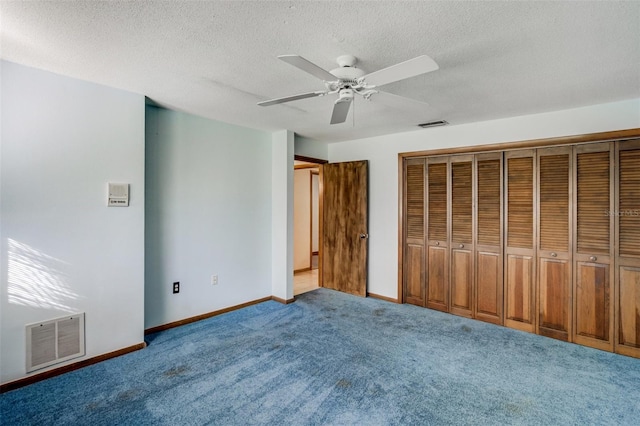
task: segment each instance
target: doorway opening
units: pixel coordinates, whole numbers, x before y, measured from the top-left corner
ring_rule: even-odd
[[[320,180],[320,169],[326,161],[307,157],[295,156],[294,167],[294,274],[294,296],[319,288],[319,282],[321,263],[319,259],[321,243],[320,223],[321,219],[320,210],[321,189]]]

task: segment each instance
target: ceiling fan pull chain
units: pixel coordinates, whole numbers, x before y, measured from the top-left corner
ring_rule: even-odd
[[[352,102],[353,102],[352,117],[352,127],[355,128],[355,108],[356,99],[354,98]]]

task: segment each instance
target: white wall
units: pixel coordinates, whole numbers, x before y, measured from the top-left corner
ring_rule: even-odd
[[[319,141],[312,139],[306,138],[302,136],[296,134],[294,137],[294,154],[310,158],[324,160],[328,160],[328,146],[327,142]]]
[[[294,203],[294,271],[309,268],[311,267],[311,169],[298,169],[294,171],[294,191],[293,195]]]
[[[398,153],[452,147],[477,145],[602,132],[640,127],[640,99],[631,100],[561,111],[463,125],[434,128],[333,144],[329,144],[329,162],[369,160],[369,250],[368,291],[392,298],[397,298],[398,192]]]
[[[271,180],[272,184],[271,198],[272,202],[271,242],[271,259],[272,271],[271,275],[272,295],[283,300],[290,300],[293,296],[293,182],[294,160],[294,133],[285,129],[272,134]]]
[[[86,312],[86,359],[143,342],[144,226],[144,97],[137,95],[2,61],[1,164],[1,300],[0,381],[4,383],[25,377],[25,325],[75,312]],[[130,183],[130,206],[126,208],[107,208],[106,203],[107,182]]]
[[[146,112],[146,185],[145,327],[150,328],[271,295],[271,134],[214,121],[179,112],[148,106]],[[180,293],[172,294],[173,281],[180,281]],[[218,286],[211,285],[211,277],[218,274]]]

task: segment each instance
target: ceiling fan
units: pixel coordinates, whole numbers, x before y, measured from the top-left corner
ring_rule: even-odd
[[[337,124],[345,122],[351,104],[356,93],[369,101],[373,95],[384,102],[398,104],[409,102],[427,105],[429,104],[377,90],[378,87],[439,69],[435,61],[428,56],[424,55],[382,69],[368,74],[355,66],[357,58],[351,55],[344,55],[337,58],[338,68],[328,71],[298,55],[282,55],[278,58],[322,80],[325,86],[325,90],[315,91],[259,102],[259,106],[269,106],[292,101],[309,98],[334,94],[339,94],[335,102],[330,124]]]

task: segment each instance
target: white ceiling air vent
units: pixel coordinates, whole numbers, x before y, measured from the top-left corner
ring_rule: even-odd
[[[447,125],[449,124],[447,121],[443,120],[437,120],[439,121],[435,121],[419,124],[418,126],[422,128],[427,128],[441,126]]]
[[[37,323],[26,325],[26,371],[29,372],[71,359],[85,355],[85,313],[80,313]]]

